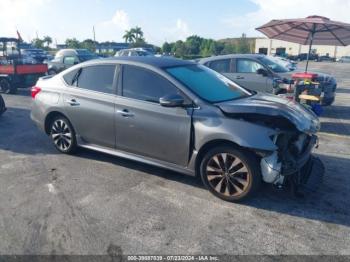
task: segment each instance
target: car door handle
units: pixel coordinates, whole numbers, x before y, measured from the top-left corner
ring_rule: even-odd
[[[126,109],[122,110],[117,110],[117,113],[123,116],[124,117],[128,118],[129,117],[133,117],[134,115],[135,114],[131,113]]]
[[[78,106],[81,104],[78,102],[74,99],[67,99],[65,102],[72,106]]]
[[[242,76],[237,76],[236,79],[239,80],[244,79],[244,77]]]

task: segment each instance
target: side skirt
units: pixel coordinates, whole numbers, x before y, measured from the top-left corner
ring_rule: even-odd
[[[195,176],[195,174],[194,170],[191,170],[185,167],[183,167],[170,163],[162,161],[160,161],[150,158],[137,155],[123,151],[108,148],[99,146],[97,145],[81,143],[78,143],[78,146],[84,148],[100,152],[119,157],[151,165],[159,167],[181,173],[191,176]]]

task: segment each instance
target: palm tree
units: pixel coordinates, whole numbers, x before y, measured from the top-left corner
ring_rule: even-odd
[[[133,31],[134,35],[135,33],[136,40],[138,40],[142,39],[144,34],[141,28],[137,26],[134,28],[130,30]]]
[[[124,35],[123,38],[124,38],[126,43],[131,43],[135,42],[135,39],[136,37],[133,31],[132,32],[132,28],[131,30],[127,31],[129,30],[126,30]]]
[[[49,36],[45,36],[43,40],[44,44],[45,42],[47,46],[48,49],[49,47],[49,45],[53,42],[51,37]]]

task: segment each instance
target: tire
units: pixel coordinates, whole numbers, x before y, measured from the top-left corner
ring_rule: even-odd
[[[1,78],[0,81],[0,88],[1,92],[6,93],[4,94],[8,94],[12,93],[11,90],[12,89],[11,84],[9,80],[5,78]]]
[[[48,69],[48,75],[56,75],[57,73],[54,69],[50,69],[49,71]]]
[[[6,106],[4,101],[1,95],[0,96],[0,117],[6,110]]]
[[[54,118],[51,122],[50,127],[50,137],[56,149],[60,152],[66,154],[72,154],[76,151],[77,147],[77,144],[75,132],[73,127],[67,118],[66,118],[62,116],[59,116]]]
[[[203,158],[200,165],[200,175],[203,183],[212,194],[226,201],[233,202],[238,202],[246,199],[252,196],[259,188],[262,182],[260,170],[256,156],[247,151],[228,146],[219,146],[208,151]],[[226,156],[226,161],[223,160]]]

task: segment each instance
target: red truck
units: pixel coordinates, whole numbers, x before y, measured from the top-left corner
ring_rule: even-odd
[[[47,72],[48,68],[47,64],[41,63],[36,63],[22,56],[19,47],[19,42],[17,38],[12,38],[0,37],[0,92],[13,94],[17,92],[17,88],[23,88],[31,86],[35,84],[39,77],[44,76]]]

